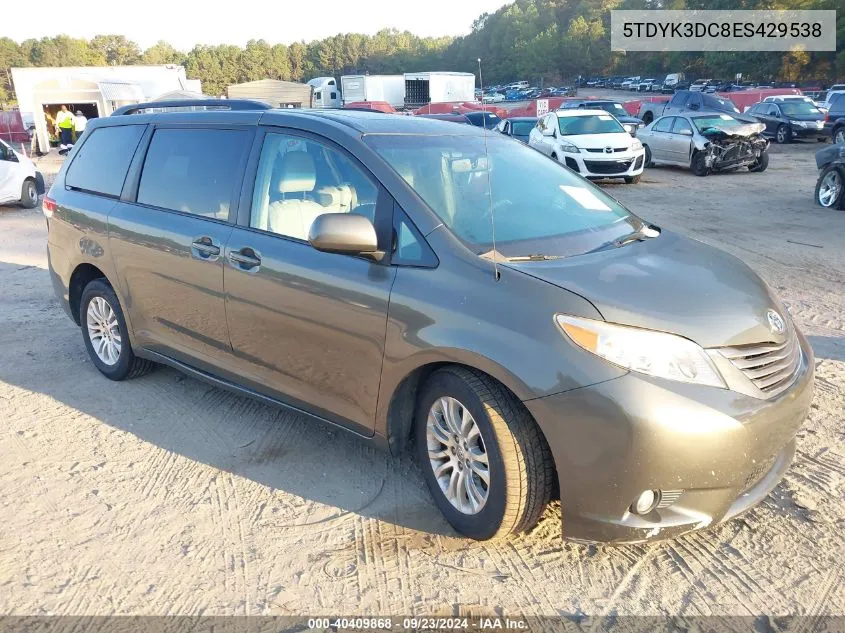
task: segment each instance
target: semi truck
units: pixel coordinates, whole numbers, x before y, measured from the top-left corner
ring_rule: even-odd
[[[404,107],[405,101],[405,79],[403,75],[346,75],[341,77],[342,100],[344,104],[373,101],[385,102],[397,109]]]
[[[334,77],[318,77],[308,81],[308,85],[313,86],[313,104],[315,108],[339,108],[341,105],[340,90]]]
[[[418,108],[430,103],[461,102],[472,102],[475,98],[475,75],[471,73],[453,72],[421,72],[421,73],[404,73],[405,93],[404,103],[406,108]]]

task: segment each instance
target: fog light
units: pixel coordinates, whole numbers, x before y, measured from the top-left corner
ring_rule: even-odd
[[[639,496],[633,504],[633,509],[635,513],[642,515],[648,514],[650,512],[656,507],[659,501],[659,493],[655,490],[644,490]]]

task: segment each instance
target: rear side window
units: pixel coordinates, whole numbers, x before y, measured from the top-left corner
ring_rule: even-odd
[[[68,169],[65,179],[65,184],[72,188],[109,196],[120,197],[127,171],[145,127],[138,125],[104,127],[94,130],[79,150]]]
[[[665,117],[660,119],[654,124],[653,129],[654,132],[669,132],[672,126],[675,117]]]
[[[137,199],[138,203],[220,220],[228,220],[230,206],[241,171],[240,166],[246,150],[249,134],[242,130],[206,129],[157,129],[150,143],[140,181]]]
[[[689,93],[683,92],[679,92],[672,97],[671,104],[673,106],[680,106],[686,103],[689,98]]]

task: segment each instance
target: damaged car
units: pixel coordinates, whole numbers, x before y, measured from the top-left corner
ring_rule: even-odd
[[[680,114],[661,117],[637,133],[637,137],[644,146],[647,166],[652,166],[657,163],[689,167],[696,176],[705,176],[712,172],[734,170],[744,167],[753,172],[763,172],[768,166],[768,142],[762,133],[765,126],[761,123],[751,123],[722,112]]]
[[[815,158],[819,174],[815,189],[815,197],[816,203],[826,208],[845,210],[845,144],[840,143],[832,146],[826,147],[816,152]]]

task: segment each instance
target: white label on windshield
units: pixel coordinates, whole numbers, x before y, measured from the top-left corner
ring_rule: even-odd
[[[612,120],[612,117],[609,115],[598,115],[598,117],[600,120],[607,121]]]
[[[720,117],[723,120],[731,120],[734,118],[730,116],[729,115],[721,114]]]
[[[585,209],[600,211],[610,211],[611,209],[603,202],[589,189],[574,186],[560,185],[561,190],[572,198]]]

